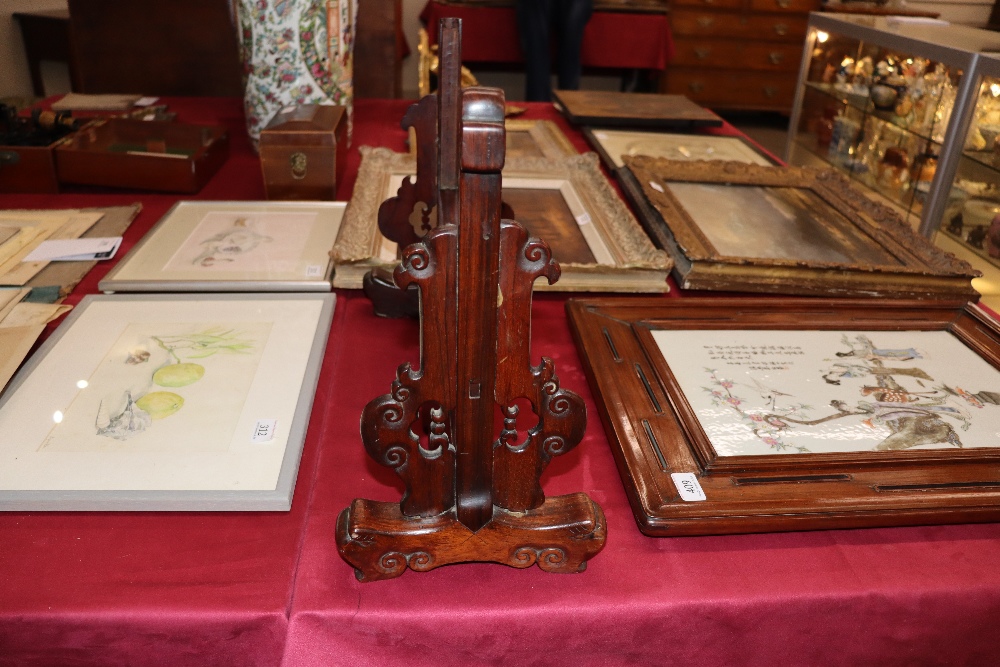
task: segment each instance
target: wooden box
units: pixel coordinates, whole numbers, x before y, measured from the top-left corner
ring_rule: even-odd
[[[271,200],[334,200],[337,179],[343,172],[347,146],[347,121],[345,107],[328,105],[303,105],[296,107],[289,107],[279,112],[262,131],[260,137],[260,155],[267,198]]]
[[[46,146],[12,146],[0,145],[0,193],[58,193],[58,188],[53,153],[53,144]]]
[[[166,192],[197,193],[228,159],[228,135],[223,127],[114,118],[95,122],[55,146],[55,164],[58,182]]]

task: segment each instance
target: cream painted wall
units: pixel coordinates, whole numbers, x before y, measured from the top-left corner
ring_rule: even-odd
[[[32,95],[32,87],[19,26],[12,16],[13,12],[64,9],[68,6],[66,0],[0,0],[0,97],[24,97]],[[43,67],[43,78],[48,93],[54,94],[69,91],[68,68],[55,63]]]

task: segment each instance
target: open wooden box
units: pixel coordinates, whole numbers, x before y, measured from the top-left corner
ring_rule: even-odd
[[[219,169],[228,157],[228,135],[223,127],[115,118],[95,122],[55,147],[56,174],[59,182],[168,192],[197,193]]]

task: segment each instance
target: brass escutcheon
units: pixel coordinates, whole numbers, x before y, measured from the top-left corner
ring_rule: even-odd
[[[297,180],[305,178],[307,171],[307,155],[302,152],[295,152],[289,156],[289,161],[292,177]]]

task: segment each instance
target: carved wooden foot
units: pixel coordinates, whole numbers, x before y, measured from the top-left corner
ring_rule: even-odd
[[[417,288],[414,286],[408,289],[400,289],[393,281],[392,274],[382,269],[375,268],[363,277],[363,291],[373,304],[374,311],[377,316],[389,318],[419,318],[419,297]]]
[[[494,562],[525,569],[535,564],[547,572],[570,573],[584,571],[587,561],[602,549],[606,536],[606,525],[602,509],[582,492],[547,499],[541,507],[521,513],[510,512],[495,506],[492,520],[475,533],[458,521],[453,510],[431,518],[413,518],[402,515],[399,504],[357,499],[338,518],[336,536],[339,553],[352,566],[359,581],[366,582],[399,577],[408,567],[416,571],[427,571],[443,565],[464,562]]]

